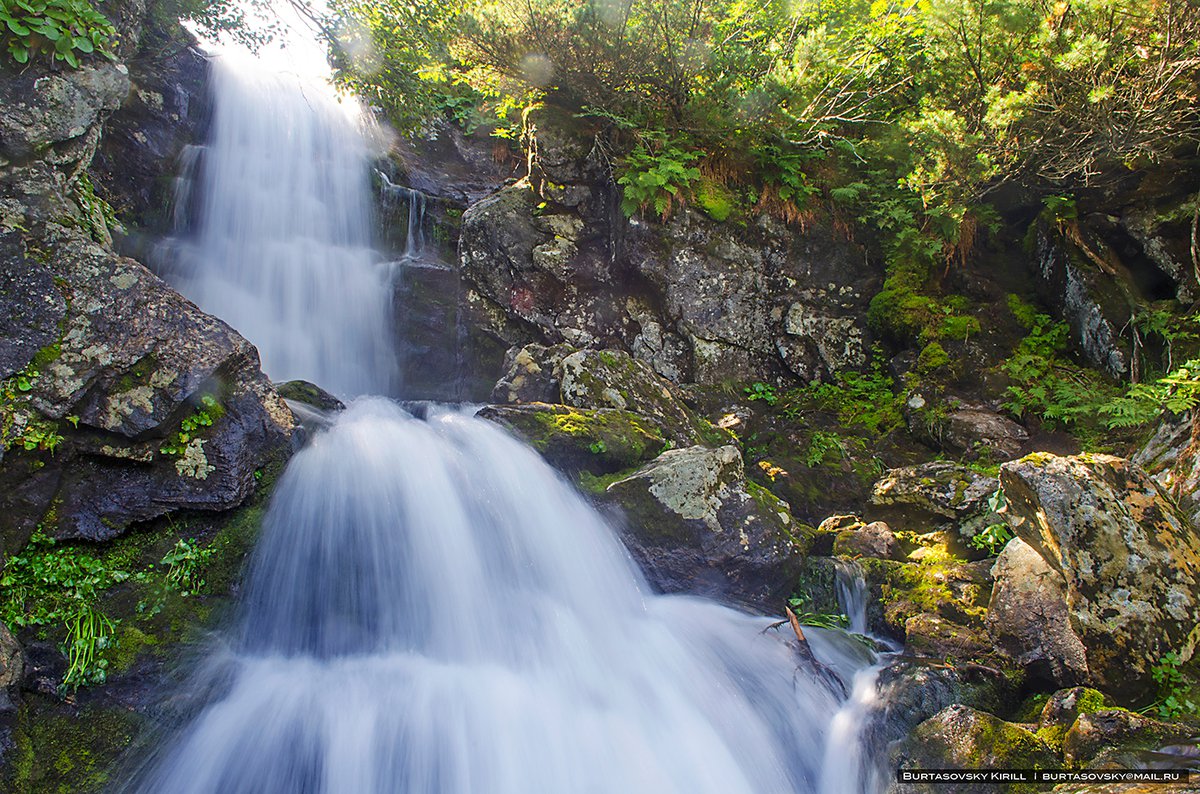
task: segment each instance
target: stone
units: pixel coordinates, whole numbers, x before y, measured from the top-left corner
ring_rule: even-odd
[[[1097,690],[1084,687],[1071,687],[1054,692],[1046,702],[1040,714],[1038,735],[1047,740],[1052,746],[1061,747],[1067,732],[1081,715],[1093,713],[1107,708],[1104,695]]]
[[[560,401],[561,387],[561,366],[563,358],[575,352],[575,347],[564,344],[552,346],[531,344],[521,347],[510,348],[505,357],[504,374],[492,389],[491,402],[513,404],[539,402],[554,403]]]
[[[623,530],[628,546],[656,586],[668,592],[690,592],[725,598],[776,614],[793,585],[808,539],[791,516],[787,505],[762,488],[746,481],[740,451],[732,445],[713,449],[695,446],[665,452],[630,476],[608,485],[606,496],[622,507],[627,519]]]
[[[0,347],[0,379],[5,379],[26,368],[43,348],[49,352],[59,336],[59,326],[66,314],[66,301],[54,281],[53,273],[47,265],[32,260],[26,256],[25,247],[17,233],[0,234],[0,337],[4,342]]]
[[[981,552],[960,541],[968,541],[989,525],[1005,522],[1003,516],[992,509],[988,502],[999,487],[999,481],[962,465],[948,461],[936,461],[928,463],[892,469],[874,484],[870,500],[872,515],[880,517],[895,529],[925,534],[933,530],[949,531],[958,537],[953,552],[965,556],[982,556]]]
[[[886,523],[877,521],[869,524],[864,524],[839,531],[834,541],[833,552],[836,556],[867,557],[896,560],[902,560],[906,557],[902,545]],[[823,523],[819,531],[826,525]]]
[[[1066,762],[1073,766],[1086,766],[1102,752],[1111,748],[1134,749],[1154,749],[1174,742],[1195,741],[1194,728],[1185,724],[1164,722],[1122,709],[1105,709],[1080,714],[1067,732],[1063,740],[1063,751]]]
[[[1005,416],[981,406],[963,406],[950,411],[942,423],[941,441],[949,451],[975,455],[985,455],[993,461],[1005,461],[1017,457],[1029,441],[1029,433],[1025,428]]]
[[[0,622],[0,713],[12,710],[13,706],[12,695],[22,681],[24,673],[24,655],[20,644],[4,624]]]
[[[991,643],[980,627],[967,625],[949,620],[936,614],[921,613],[907,619],[904,624],[905,652],[914,656],[935,659],[972,659],[982,657],[991,650]]]
[[[580,350],[563,358],[559,366],[561,373],[561,399],[564,404],[584,408],[613,408],[630,411],[646,417],[666,430],[670,437],[679,445],[726,443],[732,439],[731,435],[694,414],[683,402],[683,396],[677,387],[654,372],[650,366],[622,351],[614,350]]]
[[[1194,412],[1180,416],[1168,415],[1161,420],[1154,433],[1141,449],[1134,454],[1132,461],[1146,470],[1166,493],[1172,497],[1189,518],[1193,525],[1200,526],[1200,417]]]
[[[98,59],[77,68],[48,73],[40,69],[23,70],[18,73],[8,72],[0,84],[0,106],[6,110],[0,117],[0,156],[7,160],[20,162],[42,154],[52,146],[84,138],[110,113],[118,108],[130,90],[128,70],[122,65]]]
[[[313,383],[302,380],[293,380],[273,385],[280,397],[324,411],[338,411],[345,409],[345,404],[339,399]]]
[[[1089,364],[1118,379],[1125,378],[1129,373],[1130,352],[1121,332],[1129,317],[1129,307],[1137,303],[1130,286],[1101,272],[1076,245],[1045,225],[1040,225],[1036,232],[1037,275],[1040,295],[1070,324],[1072,334]]]
[[[997,649],[1023,668],[1036,680],[1052,682],[1056,686],[1073,686],[1089,679],[1086,649],[1072,628],[1065,581],[1060,573],[1049,566],[1036,550],[1020,538],[1014,538],[1002,550],[992,570],[994,581],[986,619],[987,631]]]
[[[893,759],[900,768],[916,770],[925,769],[1052,769],[1060,766],[1057,755],[1049,745],[1032,732],[1016,724],[1007,722],[991,714],[962,705],[951,705],[917,726],[893,753]],[[959,783],[954,786],[954,791],[969,794],[996,791],[991,783]],[[942,786],[900,785],[892,791],[917,792],[941,790]],[[1015,787],[1009,790],[1020,791]]]
[[[596,477],[628,470],[655,458],[667,444],[663,430],[642,416],[614,409],[581,409],[560,405],[533,403],[513,406],[488,406],[480,411],[479,416],[497,423],[527,441],[553,466],[575,479],[584,471]]]
[[[1086,647],[1091,680],[1103,690],[1132,700],[1147,695],[1153,688],[1149,670],[1165,653],[1179,649],[1200,618],[1200,534],[1143,470],[1124,459],[1106,455],[1057,456],[1041,453],[1002,465],[1001,476],[1014,531],[1064,577],[1073,630]]]

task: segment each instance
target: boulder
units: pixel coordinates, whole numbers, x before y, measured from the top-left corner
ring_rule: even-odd
[[[1154,749],[1176,742],[1195,740],[1195,728],[1184,724],[1163,722],[1123,709],[1105,709],[1080,714],[1067,732],[1063,740],[1063,751],[1066,762],[1072,766],[1088,766],[1104,751],[1116,748],[1127,750]]]
[[[294,380],[272,385],[281,398],[325,411],[338,411],[345,409],[345,404],[339,399],[313,383],[302,380]]]
[[[561,373],[561,396],[563,404],[584,408],[613,408],[637,413],[663,428],[672,440],[681,446],[728,443],[733,437],[726,431],[720,430],[696,415],[683,403],[683,397],[678,388],[654,372],[650,366],[624,352],[615,350],[580,350],[563,358],[559,366]]]
[[[1004,548],[991,571],[994,581],[986,619],[987,631],[997,649],[1023,668],[1035,679],[1052,682],[1057,686],[1073,686],[1088,679],[1087,651],[1072,628],[1065,581],[1060,573],[1049,566],[1035,549],[1019,538],[1014,538]]]
[[[863,557],[897,560],[902,560],[905,556],[904,550],[899,540],[886,523],[877,521],[869,524],[861,524],[838,531],[834,540],[833,553],[838,556]],[[824,522],[818,531],[824,528]]]
[[[1200,526],[1200,415],[1192,412],[1181,416],[1168,415],[1164,417],[1149,440],[1132,458],[1133,462],[1146,470],[1167,494],[1172,497],[1189,518],[1194,525]]]
[[[20,684],[24,673],[24,655],[20,644],[4,624],[0,622],[0,714],[12,710],[13,706],[11,695]]]
[[[1050,696],[1043,707],[1039,720],[1038,735],[1054,746],[1060,749],[1067,732],[1081,715],[1094,713],[1106,708],[1106,702],[1103,694],[1096,690],[1085,687],[1073,687],[1056,691]]]
[[[807,541],[785,504],[760,487],[746,482],[741,455],[736,447],[726,446],[715,449],[697,446],[667,451],[635,473],[608,486],[606,495],[622,507],[627,519],[623,532],[632,552],[642,564],[652,582],[667,592],[693,592],[725,598],[776,613],[793,585]]]
[[[1062,457],[1041,453],[1002,465],[1001,475],[1015,532],[1064,578],[1072,628],[1088,651],[1087,660],[1092,680],[1104,690],[1133,700],[1151,691],[1150,669],[1165,653],[1179,649],[1194,626],[1200,623],[1200,535],[1145,472],[1125,459],[1104,455]]]
[[[654,423],[639,415],[614,409],[581,409],[560,405],[534,403],[525,405],[503,406],[489,406],[480,411],[479,416],[499,424],[530,443],[553,466],[576,479],[584,471],[596,477],[628,470],[656,457],[667,444],[664,431]]]
[[[77,70],[48,71],[42,63],[0,76],[0,235],[0,280],[21,292],[0,291],[0,324],[13,333],[0,336],[0,362],[6,376],[0,473],[0,551],[11,552],[23,546],[36,524],[56,538],[108,539],[132,523],[184,508],[217,510],[237,505],[255,486],[255,472],[267,461],[287,453],[293,417],[261,373],[255,348],[226,325],[202,312],[138,263],[112,252],[107,215],[83,174],[99,142],[103,123],[131,89],[126,68],[98,59]]]
[[[1047,769],[1061,766],[1057,755],[1047,743],[1026,728],[1005,721],[991,714],[962,705],[951,705],[920,724],[893,752],[893,759],[899,768],[911,770],[934,769]],[[997,790],[992,783],[959,783],[954,786],[955,792],[989,794]],[[942,791],[943,785],[901,784],[892,790],[898,792]],[[1007,789],[1014,792],[1023,790],[1019,785]],[[1035,787],[1029,786],[1026,791],[1037,791]]]
[[[962,465],[947,461],[935,461],[929,463],[893,469],[875,483],[871,496],[872,514],[881,517],[896,529],[924,534],[934,530],[952,532],[966,542],[989,525],[1003,522],[1003,517],[991,509],[989,500],[999,487],[999,481]],[[955,552],[966,555],[980,556],[965,544],[956,544]]]

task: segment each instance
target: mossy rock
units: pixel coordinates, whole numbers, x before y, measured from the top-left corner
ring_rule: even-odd
[[[962,705],[954,705],[944,709],[919,725],[897,750],[896,759],[904,769],[1050,769],[1061,766],[1057,754],[1047,743],[1026,728],[1003,720],[991,714]],[[993,784],[957,784],[954,791],[969,794],[995,791]],[[1031,784],[1015,784],[1005,789],[1012,794],[1041,791],[1041,787]],[[940,787],[906,786],[900,790],[907,792],[941,791]]]
[[[529,442],[551,465],[576,479],[583,473],[600,476],[628,470],[654,458],[668,446],[664,431],[646,418],[618,409],[580,409],[562,405],[534,403],[514,406],[490,406],[479,412],[481,417],[497,423]]]
[[[1065,734],[1062,744],[1064,757],[1067,763],[1074,767],[1088,766],[1102,752],[1113,749],[1129,750],[1153,750],[1168,744],[1195,741],[1196,727],[1185,723],[1170,723],[1157,720],[1123,709],[1103,709],[1086,713],[1081,713]]]
[[[293,380],[273,385],[277,393],[285,399],[310,406],[325,411],[334,411],[345,409],[343,402],[317,385],[305,380]]]
[[[661,377],[647,364],[620,350],[588,350],[576,352],[562,359],[560,385],[563,404],[588,409],[611,408],[630,411],[644,417],[663,429],[664,433],[679,446],[703,445],[714,447],[731,443],[735,439],[729,432],[715,426],[695,413],[685,404],[683,395],[675,385]]]
[[[105,790],[108,786],[112,768],[134,742],[146,719],[142,714],[119,706],[86,705],[77,709],[58,700],[37,694],[28,694],[22,704],[12,736],[13,747],[7,752],[2,778],[5,790],[25,794],[88,794]]]

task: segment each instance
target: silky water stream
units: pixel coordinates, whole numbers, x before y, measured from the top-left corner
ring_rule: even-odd
[[[796,652],[789,628],[699,598],[655,594],[603,518],[531,449],[464,409],[434,406],[417,417],[386,397],[358,397],[291,460],[277,487],[249,567],[238,620],[195,673],[186,698],[199,703],[134,774],[128,790],[172,794],[438,792],[465,794],[864,792],[878,788],[872,755],[859,748],[858,728],[873,689],[874,654],[845,632],[806,630],[815,664]],[[212,140],[198,163],[199,224],[175,280],[205,308],[230,322],[262,349],[265,369],[275,378],[304,377],[348,396],[391,389],[388,275],[370,248],[367,150],[358,121],[324,88],[217,62]]]

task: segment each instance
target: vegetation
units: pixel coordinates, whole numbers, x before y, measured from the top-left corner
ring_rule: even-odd
[[[68,689],[104,681],[109,662],[104,653],[111,646],[115,631],[115,623],[98,610],[98,600],[100,592],[128,578],[128,572],[111,568],[94,555],[75,547],[62,546],[39,530],[22,553],[8,558],[0,581],[3,597],[0,603],[0,620],[10,627],[45,626],[61,626],[66,632],[61,648],[68,661],[68,668],[61,685]]]
[[[44,56],[54,62],[62,61],[74,68],[79,68],[81,56],[95,53],[111,58],[112,54],[109,48],[116,35],[112,24],[86,0],[0,0],[0,39],[12,60],[19,64],[26,64],[33,58]]]

